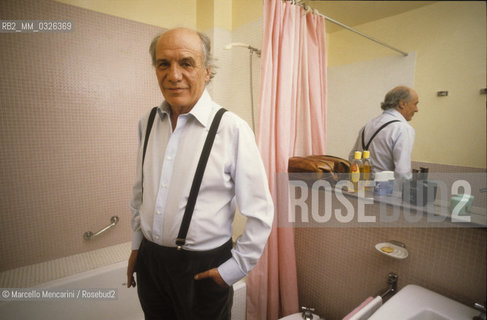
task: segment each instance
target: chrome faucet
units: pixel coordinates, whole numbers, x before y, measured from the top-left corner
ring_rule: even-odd
[[[314,308],[308,308],[303,306],[302,308],[301,306],[302,312],[302,318],[305,320],[313,320],[313,316],[312,312],[316,311],[315,310]]]
[[[480,315],[473,317],[473,320],[486,320],[486,308],[485,306],[478,303],[475,303],[474,305],[475,309],[479,310],[481,312]]]

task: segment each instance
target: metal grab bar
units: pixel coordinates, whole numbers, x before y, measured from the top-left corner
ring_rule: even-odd
[[[91,240],[103,233],[109,229],[113,227],[118,223],[119,219],[119,217],[117,216],[112,216],[110,220],[110,225],[109,225],[95,233],[88,231],[84,233],[83,238],[86,240]]]

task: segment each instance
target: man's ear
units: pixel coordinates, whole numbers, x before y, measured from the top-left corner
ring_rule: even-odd
[[[206,71],[205,77],[205,81],[207,84],[210,80],[211,69],[212,68],[208,67],[204,70]]]

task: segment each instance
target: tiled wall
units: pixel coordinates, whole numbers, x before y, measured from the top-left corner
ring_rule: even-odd
[[[368,297],[376,294],[387,286],[386,280],[389,272],[393,272],[399,275],[398,289],[408,284],[417,284],[471,306],[476,302],[486,302],[487,270],[487,228],[475,228],[441,227],[436,228],[410,227],[327,227],[325,227],[297,228],[295,234],[296,251],[300,305],[316,308],[316,313],[330,320],[341,319]],[[408,257],[403,260],[394,259],[381,254],[375,248],[375,244],[394,239],[405,244],[409,253]],[[429,167],[431,172],[466,172],[480,170],[421,163],[415,163],[414,168]]]
[[[148,52],[150,40],[163,29],[46,0],[11,0],[0,2],[1,19],[60,20],[72,20],[75,31],[63,33],[0,33],[0,143],[2,150],[0,154],[1,183],[0,190],[0,271],[89,251],[129,241],[131,237],[129,201],[135,174],[135,156],[137,145],[137,122],[142,113],[160,102],[161,96],[154,74]],[[120,221],[116,227],[93,241],[82,240],[84,231],[96,231],[110,223],[110,216],[119,215]]]

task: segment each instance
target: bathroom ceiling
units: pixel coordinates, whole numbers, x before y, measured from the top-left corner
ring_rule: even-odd
[[[423,6],[432,4],[439,1],[331,1],[309,0],[304,2],[313,8],[318,10],[322,14],[326,16],[351,27],[399,14],[422,7]],[[343,30],[343,28],[333,23],[329,22],[326,24],[327,32],[333,32]]]

